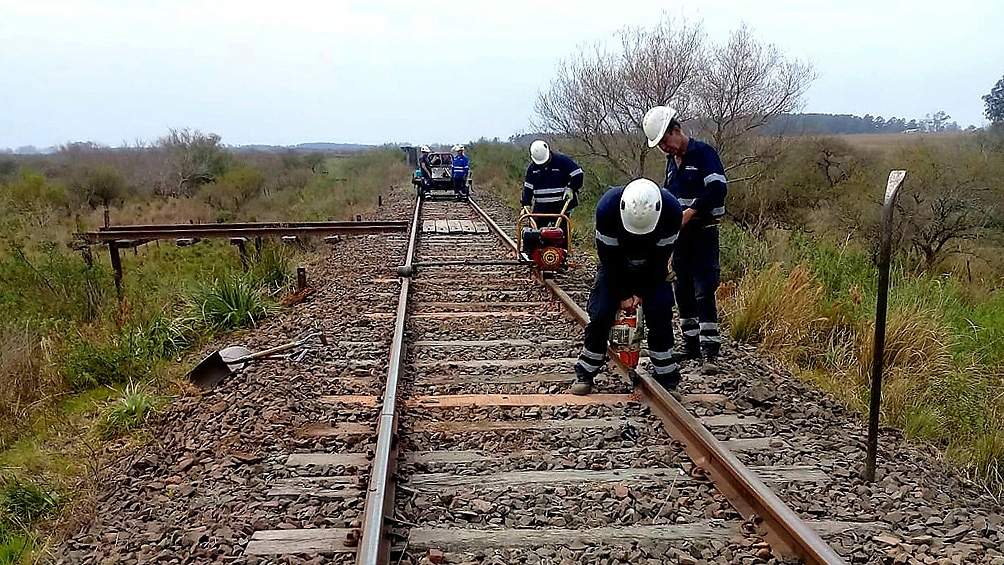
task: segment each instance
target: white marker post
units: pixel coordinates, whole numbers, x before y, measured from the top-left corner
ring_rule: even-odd
[[[879,261],[879,272],[874,343],[874,351],[871,386],[866,466],[863,479],[872,483],[875,478],[875,471],[881,395],[888,294],[892,232],[892,220],[895,199],[905,179],[906,170],[892,170],[888,178],[884,201]]]

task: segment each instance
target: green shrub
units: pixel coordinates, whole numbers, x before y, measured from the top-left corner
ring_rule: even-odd
[[[106,408],[103,412],[97,428],[98,435],[104,439],[108,439],[132,432],[144,426],[159,409],[161,401],[132,382],[124,390],[121,398]]]
[[[80,341],[71,346],[63,371],[68,385],[72,391],[81,391],[97,386],[109,386],[141,376],[141,370],[129,347],[121,347],[118,342],[96,345],[86,341]]]
[[[93,321],[100,315],[109,297],[111,285],[110,271],[96,265],[88,266],[80,257],[66,254],[54,243],[46,243],[29,250],[19,245],[10,247],[6,254],[0,255],[0,318],[19,319],[54,319],[81,322]]]
[[[211,284],[200,287],[193,296],[190,316],[195,324],[214,331],[221,331],[234,329],[255,327],[259,321],[275,310],[275,306],[267,298],[261,287],[245,274],[239,273],[214,280]]]
[[[249,253],[249,261],[248,278],[263,289],[270,295],[275,295],[289,288],[293,279],[292,268],[290,262],[290,254],[284,247],[274,244],[269,244],[262,247],[261,251],[253,251]]]
[[[22,562],[22,558],[29,554],[34,549],[34,545],[29,538],[19,535],[9,528],[5,526],[0,521],[0,565],[14,565]]]
[[[54,515],[59,508],[62,502],[60,494],[55,490],[45,488],[37,484],[26,482],[16,478],[6,478],[0,486],[0,522],[4,522],[13,528],[25,529],[38,520]]]
[[[754,235],[750,232],[732,224],[728,223],[721,226],[720,255],[721,277],[722,281],[738,280],[747,273],[755,273],[767,269],[771,261],[770,256],[771,250],[767,241]]]

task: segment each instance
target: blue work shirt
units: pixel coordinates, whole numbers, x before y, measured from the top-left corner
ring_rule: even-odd
[[[688,226],[705,226],[719,223],[725,212],[725,198],[727,194],[727,181],[721,160],[716,150],[707,143],[691,138],[678,168],[674,156],[669,156],[667,160],[666,179],[663,186],[677,198],[683,210],[696,209],[696,215],[688,222]]]
[[[563,195],[566,188],[571,188],[573,192],[573,198],[569,205],[569,210],[573,209],[578,205],[577,196],[583,184],[583,171],[573,160],[566,156],[552,151],[550,161],[540,165],[531,162],[527,170],[521,198],[521,206],[529,206],[534,200],[534,212],[559,214],[563,206]]]
[[[453,156],[452,167],[453,178],[462,178],[467,176],[470,170],[469,165],[469,159],[464,155]]]
[[[652,233],[641,235],[631,234],[624,227],[620,212],[620,200],[625,186],[612,187],[601,197],[596,210],[596,249],[611,292],[617,300],[623,300],[634,295],[640,296],[645,290],[668,278],[668,262],[672,254],[679,233],[682,220],[682,209],[676,198],[665,189],[661,189],[662,205],[658,222]]]

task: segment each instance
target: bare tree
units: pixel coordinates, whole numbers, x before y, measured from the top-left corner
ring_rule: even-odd
[[[805,92],[816,76],[809,64],[787,59],[776,45],[762,43],[755,38],[749,28],[744,25],[732,33],[727,43],[712,48],[701,73],[698,91],[694,97],[699,118],[706,124],[712,143],[723,157],[727,170],[762,161],[764,156],[755,150],[757,145],[748,143],[751,132],[769,123],[780,115],[793,112],[801,108]]]
[[[733,33],[726,44],[707,46],[702,25],[666,18],[655,29],[627,28],[619,32],[619,49],[612,51],[598,45],[590,50],[585,49],[562,62],[549,90],[540,94],[535,107],[537,129],[580,142],[588,156],[599,157],[628,177],[643,175],[648,150],[640,131],[643,114],[655,105],[674,105],[683,119],[693,117],[701,130],[706,129],[726,162],[727,169],[741,167],[765,158],[761,150],[770,144],[748,142],[752,132],[779,115],[797,110],[814,75],[810,65],[787,59],[775,45],[760,43],[745,25]]]
[[[583,51],[562,62],[548,92],[540,93],[535,107],[538,119],[534,125],[537,129],[570,138],[582,144],[589,155],[603,159],[618,171],[629,176],[638,176],[644,169],[648,149],[637,141],[643,115],[650,107],[674,103],[684,114],[690,105],[689,94],[697,82],[705,34],[700,26],[665,18],[655,29],[627,28],[619,32],[620,46],[619,51],[610,51],[602,45],[595,45],[590,52]]]
[[[230,165],[231,155],[220,145],[221,137],[217,134],[205,134],[197,130],[181,129],[171,129],[168,136],[158,140],[158,145],[169,150],[172,159],[176,183],[175,187],[171,191],[173,195],[192,195],[199,186],[213,181],[220,175],[226,172]]]

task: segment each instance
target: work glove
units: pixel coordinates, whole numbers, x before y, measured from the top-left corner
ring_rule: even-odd
[[[563,199],[566,201],[571,201],[574,197],[574,191],[570,188],[566,187],[564,192],[563,195]]]

